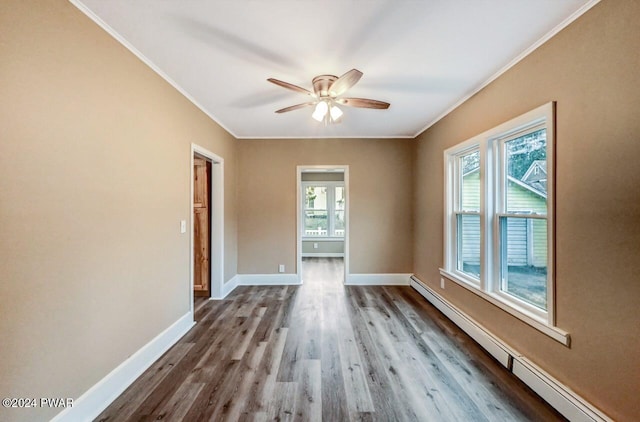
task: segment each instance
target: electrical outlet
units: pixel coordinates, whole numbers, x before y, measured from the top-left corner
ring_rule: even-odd
[[[285,271],[285,266],[284,264],[280,264],[279,267],[279,273],[284,273]]]
[[[313,243],[313,247],[314,249],[318,249],[318,243]]]
[[[441,282],[440,284],[442,289],[445,289],[445,282],[444,278],[441,278],[440,282]]]

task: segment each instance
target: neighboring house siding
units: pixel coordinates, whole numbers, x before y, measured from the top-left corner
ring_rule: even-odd
[[[516,211],[529,210],[541,213],[546,213],[546,199],[541,197],[533,192],[513,182],[509,181],[508,183],[507,196],[507,206],[509,211]]]
[[[508,220],[507,242],[509,246],[508,265],[515,266],[529,266],[542,267],[547,265],[546,220],[528,220],[516,218]],[[510,211],[517,211],[528,210],[540,213],[546,213],[546,199],[519,184],[509,181],[507,192],[507,203]],[[480,234],[479,217],[468,216],[463,220],[462,229],[462,258],[465,263],[473,265],[480,265]],[[462,200],[463,209],[478,209],[480,202],[479,186],[480,186],[479,172],[468,173],[463,177]]]
[[[480,265],[480,216],[467,215],[462,220],[462,251],[461,255],[463,262],[469,265]],[[464,176],[461,202],[463,210],[479,210],[480,204],[480,183],[479,172],[475,171]]]
[[[474,215],[466,215],[462,220],[462,254],[461,254],[463,262],[469,265],[480,265],[480,216]]]
[[[547,252],[546,233],[546,221],[515,219],[510,220],[520,226],[514,229],[513,236],[509,236],[508,241],[514,248],[510,248],[510,256],[509,265],[520,266],[534,266],[538,267],[545,266],[547,261],[546,256]],[[531,191],[513,182],[508,181],[507,198],[508,210],[514,211],[530,210],[539,213],[546,213],[547,209],[546,204],[546,199]]]
[[[547,220],[532,220],[532,244],[533,242],[532,249],[533,249],[530,264],[536,267],[543,267],[547,265],[547,239],[546,235],[547,231]]]
[[[528,265],[528,247],[527,224],[527,220],[518,218],[509,218],[507,224],[507,242],[508,248],[507,265],[512,266],[524,266]]]
[[[480,206],[480,179],[478,170],[463,176],[463,180],[462,197],[461,199],[462,203],[462,208],[465,210],[479,210]]]

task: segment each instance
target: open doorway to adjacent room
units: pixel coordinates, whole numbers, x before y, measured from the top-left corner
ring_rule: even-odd
[[[222,158],[199,146],[192,144],[191,153],[191,245],[190,261],[191,269],[190,295],[193,313],[195,303],[202,304],[205,300],[220,298],[222,293],[224,256],[223,249],[223,225],[224,199],[223,186],[224,164]]]
[[[301,282],[304,282],[302,266],[304,262],[314,262],[321,258],[342,261],[342,284],[346,280],[349,264],[349,226],[348,222],[349,214],[348,186],[349,180],[349,168],[345,165],[318,165],[314,166],[297,166],[297,274]]]

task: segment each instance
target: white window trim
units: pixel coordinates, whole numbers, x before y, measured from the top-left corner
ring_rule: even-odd
[[[301,219],[302,223],[301,230],[301,239],[304,241],[309,241],[313,240],[318,241],[337,241],[344,240],[345,236],[332,236],[331,233],[334,233],[335,217],[336,208],[335,207],[335,187],[345,187],[344,181],[303,181],[300,183],[301,211]],[[304,192],[306,192],[306,188],[311,186],[318,187],[326,187],[332,189],[327,189],[327,209],[326,207],[328,221],[327,222],[327,230],[328,236],[320,236],[316,237],[312,236],[305,236],[305,229],[304,225],[305,211],[312,210],[306,208],[306,200]],[[324,209],[320,209],[316,211],[324,211]]]
[[[458,284],[566,346],[570,345],[570,335],[556,326],[555,311],[554,267],[555,263],[554,190],[555,114],[555,102],[550,102],[513,119],[444,151],[445,208],[444,225],[444,268],[440,268],[440,274]],[[496,198],[501,197],[498,192],[494,192],[496,186],[505,186],[502,179],[499,184],[494,182],[503,176],[498,164],[503,161],[498,159],[504,143],[524,131],[529,131],[542,124],[547,130],[547,178],[552,182],[547,184],[547,253],[548,257],[547,276],[547,311],[545,312],[515,297],[500,291],[498,277],[493,272],[498,270],[500,257],[498,237],[499,233],[499,216],[503,210]],[[456,258],[457,240],[454,232],[457,209],[457,157],[472,152],[476,149],[480,151],[480,168],[481,268],[479,280],[458,270]],[[487,175],[487,169],[492,169],[493,173]],[[535,214],[526,216],[535,218]]]

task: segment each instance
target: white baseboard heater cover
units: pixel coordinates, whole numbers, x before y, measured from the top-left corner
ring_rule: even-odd
[[[581,422],[602,421],[612,421],[612,420],[581,397],[567,387],[563,385],[523,356],[514,357],[512,372],[553,407],[564,416],[571,421]]]
[[[580,396],[535,365],[520,353],[514,350],[472,318],[460,310],[414,276],[412,275],[410,285],[453,322],[471,337],[504,366],[520,379],[559,412],[571,421],[580,422],[604,421],[613,422],[611,419]]]

